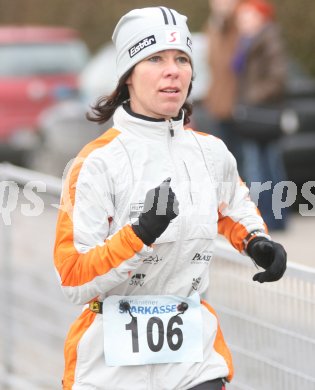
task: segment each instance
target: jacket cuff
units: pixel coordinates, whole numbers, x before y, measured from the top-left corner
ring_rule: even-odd
[[[271,241],[271,237],[263,231],[261,230],[254,230],[247,235],[243,241],[243,248],[245,253],[248,254],[247,252],[247,248],[250,241],[255,238],[258,237],[262,237],[270,241]]]

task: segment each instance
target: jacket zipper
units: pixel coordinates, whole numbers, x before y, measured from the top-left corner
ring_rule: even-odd
[[[173,124],[171,119],[168,120],[169,124],[169,130],[171,137],[174,137],[174,131]]]
[[[172,140],[174,136],[174,131],[173,124],[171,119],[169,119],[168,122],[168,128],[170,136],[167,137],[168,151],[169,149],[170,158],[174,167],[176,173],[176,164],[175,164],[172,152]],[[184,221],[181,217],[179,225],[179,240],[178,240],[173,244],[177,247],[174,248],[174,257],[177,258],[180,250],[183,239],[183,232],[185,228],[184,223]],[[149,365],[149,381],[150,385],[149,386],[150,390],[154,390],[156,389],[154,381],[155,367],[155,365],[151,365],[150,367]],[[162,287],[161,291],[161,295],[165,294],[165,291]],[[172,274],[172,270],[174,266],[173,267],[171,263],[171,267],[170,274]],[[167,280],[165,280],[165,284],[167,284]],[[190,181],[190,177],[188,173],[188,175]]]
[[[154,377],[155,366],[154,365],[150,365],[152,366],[149,366],[149,381],[150,385],[149,386],[150,390],[155,390]],[[171,139],[172,138],[174,137],[174,131],[173,124],[171,119],[169,119],[168,122],[168,128]],[[167,141],[169,153],[174,166],[175,166],[171,150],[171,141],[168,136],[167,139]]]
[[[183,161],[183,162],[186,173],[187,176],[189,181],[189,195],[190,197],[191,205],[193,205],[193,200],[191,186],[191,178],[186,164],[184,160]]]
[[[174,249],[172,252],[174,253],[174,257],[177,258],[179,254],[183,239],[183,233],[185,229],[185,221],[183,217],[179,215],[177,218],[179,218],[178,225],[179,223],[178,234],[178,240],[175,241],[174,245]],[[177,172],[176,162],[174,160],[172,150],[172,140],[174,136],[174,131],[173,124],[171,119],[168,120],[170,137],[167,137],[168,141],[168,147],[171,159],[172,162],[175,169],[176,175],[179,179],[180,175]],[[171,263],[170,268],[170,275],[174,274],[173,273],[172,271],[174,267]],[[162,294],[165,294],[165,289],[162,289]],[[165,284],[166,286],[168,280],[169,279],[165,280]],[[174,261],[173,264],[175,263]]]

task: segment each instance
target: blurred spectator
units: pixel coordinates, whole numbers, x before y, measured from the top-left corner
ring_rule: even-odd
[[[208,60],[211,76],[211,81],[205,103],[210,116],[209,121],[213,121],[211,132],[221,138],[234,155],[241,169],[241,149],[240,140],[234,130],[233,113],[235,102],[237,87],[237,76],[232,67],[233,60],[238,42],[238,33],[235,16],[235,9],[241,0],[209,0],[209,4],[211,13],[206,31],[206,35],[208,39]]]
[[[40,135],[41,143],[40,147],[33,153],[32,160],[30,164],[31,168],[45,173],[60,177],[63,175],[65,168],[68,164],[82,148],[85,144],[99,136],[103,131],[100,126],[90,123],[86,118],[87,104],[82,100],[80,95],[70,91],[64,91],[63,95],[59,97],[59,102],[44,110],[38,118],[38,134]]]
[[[241,2],[236,11],[235,18],[239,36],[238,46],[233,59],[233,68],[238,79],[238,92],[237,103],[250,107],[256,107],[277,104],[282,98],[285,90],[286,72],[286,61],[283,43],[274,16],[274,9],[272,5],[263,0],[246,0]],[[272,138],[268,139],[267,135],[262,139],[255,138],[255,130],[253,127],[253,135],[242,139],[243,160],[241,172],[248,186],[253,182],[271,182],[271,188],[260,193],[258,205],[267,226],[272,230],[285,228],[285,215],[280,219],[275,218],[273,211],[277,205],[272,200],[273,189],[276,184],[285,179],[285,175],[281,156],[276,143]],[[252,194],[253,186],[251,192],[254,199],[258,199],[258,194]]]

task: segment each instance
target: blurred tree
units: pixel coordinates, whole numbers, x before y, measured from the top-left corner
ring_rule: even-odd
[[[289,52],[298,58],[305,67],[315,76],[315,58],[314,53],[315,43],[315,14],[314,7],[315,3],[314,0],[273,0],[277,10],[277,15],[281,25],[284,36],[288,44]]]
[[[207,0],[163,0],[123,0],[117,1],[111,0],[11,0],[0,0],[0,24],[25,24],[66,25],[78,29],[93,53],[106,42],[110,40],[113,29],[122,14],[133,8],[157,5],[163,5],[176,9],[189,17],[189,25],[192,31],[198,31],[202,29],[207,19],[209,12]],[[282,27],[291,54],[299,58],[309,71],[315,76],[315,58],[313,51],[315,36],[315,23],[314,0],[271,0],[277,7],[278,19]]]

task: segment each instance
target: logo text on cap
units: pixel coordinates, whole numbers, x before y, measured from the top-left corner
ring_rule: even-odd
[[[128,50],[130,58],[131,58],[145,48],[154,44],[156,44],[156,40],[154,34],[143,39],[137,43]]]
[[[168,30],[164,33],[166,33],[166,42],[170,44],[179,44],[180,42],[180,31],[176,30]]]
[[[190,49],[191,51],[192,49],[192,42],[190,38],[188,36],[187,38],[187,45]]]

